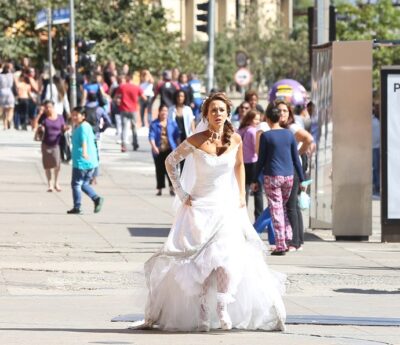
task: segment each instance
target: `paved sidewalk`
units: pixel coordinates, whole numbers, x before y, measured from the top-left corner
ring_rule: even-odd
[[[171,196],[156,197],[154,168],[144,131],[140,137],[140,149],[136,152],[121,153],[113,135],[113,130],[108,130],[103,141],[101,177],[95,189],[106,199],[100,214],[93,214],[93,204],[85,195],[83,201],[84,214],[80,216],[67,215],[66,210],[72,207],[72,197],[69,185],[71,166],[62,165],[61,178],[62,193],[47,193],[44,174],[41,165],[40,145],[32,140],[33,132],[1,131],[0,136],[0,345],[125,344],[145,345],[160,344],[290,344],[303,345],[322,344],[349,345],[400,344],[400,327],[305,324],[308,316],[323,324],[323,318],[332,317],[341,325],[344,317],[369,317],[377,321],[387,318],[400,318],[400,244],[379,244],[379,227],[375,227],[374,235],[369,243],[347,242],[334,242],[329,231],[308,232],[304,251],[292,253],[283,257],[269,257],[271,268],[288,274],[288,289],[285,301],[290,318],[303,324],[289,324],[285,333],[247,332],[237,331],[227,332],[217,331],[206,334],[165,333],[158,331],[132,331],[125,329],[129,324],[109,322],[116,316],[143,312],[145,295],[142,264],[165,240],[172,220]],[[379,203],[375,202],[374,209],[378,210]],[[376,217],[373,224],[379,225]]]

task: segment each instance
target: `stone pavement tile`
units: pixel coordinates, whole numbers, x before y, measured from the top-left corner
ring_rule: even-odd
[[[313,296],[285,296],[285,301],[288,309],[288,313],[300,315],[305,314],[344,316],[395,318],[399,318],[400,302],[399,294],[387,295],[373,295],[363,295],[351,294],[344,296],[337,294],[334,296],[319,296],[316,294]],[[303,307],[305,312],[300,312]]]
[[[332,344],[339,345],[383,345],[385,344],[396,345],[400,344],[400,340],[399,336],[400,332],[399,327],[355,326],[333,326],[311,325],[290,325],[285,332],[295,335],[303,335],[307,334],[309,338],[320,339],[321,344],[325,344],[325,341],[331,341]]]
[[[175,334],[159,332],[134,332],[126,330],[127,324],[109,322],[118,314],[143,313],[145,297],[143,271],[143,263],[164,242],[173,219],[172,200],[168,195],[155,197],[154,168],[146,137],[141,138],[141,151],[121,154],[112,137],[104,137],[101,174],[96,190],[106,198],[103,210],[98,214],[92,214],[92,202],[83,195],[84,216],[69,216],[64,213],[72,204],[70,185],[71,166],[63,165],[61,175],[62,193],[45,193],[46,185],[41,162],[39,145],[32,142],[32,133],[2,133],[0,137],[0,228],[0,329],[0,344],[38,344],[42,345],[69,344],[217,344],[298,344],[373,345],[372,340],[393,343],[398,328],[388,327],[382,328],[340,326],[290,325],[286,333],[244,332],[214,332],[210,334]],[[307,235],[307,241],[303,252],[291,253],[284,257],[269,257],[268,261],[272,269],[286,273],[290,282],[285,300],[288,312],[292,315],[320,315],[394,317],[394,312],[400,309],[396,289],[400,286],[399,261],[399,245],[372,243],[335,242],[330,231],[313,231]]]

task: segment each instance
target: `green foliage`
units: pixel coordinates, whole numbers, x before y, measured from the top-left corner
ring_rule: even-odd
[[[98,42],[92,50],[97,55],[97,59],[102,62],[111,59],[115,60],[120,65],[126,63],[134,70],[149,68],[154,72],[158,72],[164,68],[171,68],[179,63],[181,52],[179,45],[179,34],[167,31],[167,22],[163,8],[144,5],[131,1],[88,0],[80,3],[76,13],[77,35],[86,39],[93,39]]]
[[[98,63],[103,63],[110,59],[114,59],[119,66],[126,63],[134,70],[149,68],[153,73],[157,73],[163,69],[180,65],[189,70],[203,70],[205,65],[201,44],[193,44],[187,49],[182,49],[178,33],[167,31],[167,21],[164,9],[160,6],[150,6],[137,1],[119,0],[86,0],[84,1],[75,1],[76,37],[86,40],[96,40],[96,44],[89,53],[96,54]],[[0,34],[1,58],[5,60],[19,60],[25,56],[29,56],[40,65],[47,56],[47,45],[39,42],[39,32],[34,30],[36,13],[47,6],[50,1],[44,0],[17,0],[15,6],[10,6],[9,0],[0,0]],[[57,31],[53,46],[55,53],[57,49],[57,42],[68,37],[69,25],[56,25]],[[68,7],[68,0],[55,0],[51,1],[53,8]],[[23,22],[22,28],[14,32],[10,36],[12,25],[19,25]]]
[[[40,2],[38,0],[26,1],[14,1],[15,5],[10,5],[10,1],[4,0],[0,0],[0,33],[1,59],[18,59],[23,56],[36,57],[39,47],[39,41],[34,30],[34,20],[31,21],[32,13],[36,13],[36,8],[38,8]]]
[[[296,34],[291,35],[280,27],[276,22],[272,22],[263,18],[255,18],[255,16],[245,15],[240,27],[227,29],[226,31],[217,35],[216,48],[216,77],[217,83],[220,88],[227,88],[233,81],[233,76],[237,68],[235,64],[235,55],[237,51],[241,50],[246,52],[249,58],[249,63],[248,67],[253,75],[253,84],[249,87],[257,87],[266,85],[270,86],[279,79],[288,78],[296,79],[306,87],[309,83],[308,48],[308,35],[306,26],[300,25],[296,31]],[[249,11],[249,13],[258,13],[255,11]]]
[[[337,32],[339,40],[395,40],[399,38],[400,32],[400,10],[392,5],[392,0],[377,0],[375,4],[356,4],[342,3],[337,7],[339,19],[337,22]],[[373,53],[374,63],[373,78],[375,91],[379,88],[379,83],[380,67],[387,65],[393,65],[400,64],[400,47],[383,47],[375,49]]]
[[[178,65],[183,72],[191,72],[203,77],[206,71],[207,59],[207,42],[195,41],[191,43],[186,47],[182,47],[180,53],[180,57]]]

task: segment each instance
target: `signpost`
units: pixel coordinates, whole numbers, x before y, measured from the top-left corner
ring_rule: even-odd
[[[51,31],[52,25],[56,25],[61,24],[70,23],[71,13],[73,10],[73,0],[70,0],[70,8],[51,9],[51,5],[46,9],[41,10],[36,14],[35,31],[41,29],[47,26],[48,30],[48,50],[49,72],[49,76],[50,84],[51,86],[53,76],[52,73],[53,71],[52,66],[52,42]],[[52,86],[50,88],[50,97],[53,98]],[[75,90],[75,106],[76,104],[76,88]],[[71,85],[74,86],[74,77]],[[74,87],[72,90],[72,95],[74,95]],[[73,18],[72,16],[71,24],[73,25]],[[71,44],[71,51],[74,50]],[[71,56],[75,56],[75,52],[73,52],[74,55],[71,54]],[[71,2],[72,4],[72,11],[71,8]],[[72,72],[75,73],[75,71]]]
[[[236,53],[235,60],[237,67],[246,67],[248,63],[248,58],[247,54],[243,51],[239,51]]]
[[[42,29],[40,28],[46,27],[47,23],[47,10],[44,9],[38,12],[37,11],[35,25],[35,30]]]
[[[234,78],[235,82],[241,87],[249,85],[252,79],[252,75],[249,69],[242,67],[235,73]]]
[[[52,13],[52,23],[53,25],[69,23],[70,21],[70,9],[68,8],[61,8],[59,9],[54,9]]]
[[[53,81],[53,76],[52,74],[53,70],[52,65],[53,67],[52,60],[52,42],[51,31],[52,25],[51,23],[52,19],[51,4],[48,9],[47,17],[48,35],[48,51],[49,71],[49,81],[50,91],[50,95],[51,101],[53,98],[53,89],[52,85]]]
[[[69,4],[70,8],[69,7],[70,30],[70,72],[69,70],[70,78],[70,98],[71,96],[70,103],[72,109],[77,106],[77,99],[76,80],[76,76],[75,53],[75,30],[74,7],[74,0],[69,0]]]

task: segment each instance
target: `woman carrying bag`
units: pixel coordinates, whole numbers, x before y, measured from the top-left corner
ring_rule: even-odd
[[[60,140],[63,134],[68,128],[65,124],[63,116],[57,114],[52,101],[45,101],[41,107],[38,115],[35,120],[35,129],[40,123],[40,127],[37,130],[37,132],[44,131],[41,148],[42,154],[42,160],[45,171],[48,184],[47,192],[52,192],[53,188],[60,193],[61,189],[58,182],[61,160],[60,153]],[[34,137],[38,137],[36,133]],[[54,181],[52,180],[54,175]],[[53,169],[54,173],[52,174]]]
[[[165,158],[176,148],[179,141],[180,134],[179,129],[175,121],[167,118],[168,114],[168,108],[165,104],[159,107],[158,118],[151,122],[149,132],[149,139],[151,146],[155,165],[157,182],[157,196],[162,196],[162,189],[165,188],[165,176],[167,176],[170,190],[170,195],[175,196],[172,186],[172,184],[168,176],[165,166]]]

